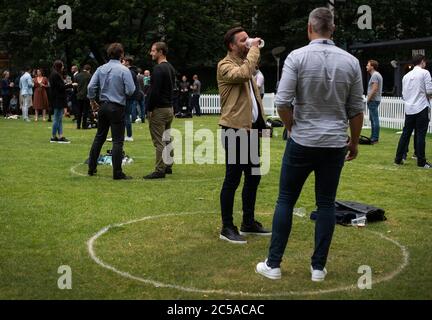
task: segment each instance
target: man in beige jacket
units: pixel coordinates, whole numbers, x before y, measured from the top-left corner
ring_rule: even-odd
[[[219,62],[217,70],[217,78],[219,91],[221,98],[221,116],[219,124],[222,128],[222,142],[225,148],[226,162],[226,173],[220,196],[222,217],[222,229],[219,238],[232,243],[243,244],[247,243],[243,235],[253,234],[260,235],[272,235],[269,231],[265,230],[259,222],[254,219],[256,195],[261,176],[259,172],[260,165],[259,156],[259,131],[265,128],[264,112],[259,91],[253,77],[260,54],[259,46],[261,38],[250,39],[242,27],[237,27],[228,31],[223,39],[228,50],[227,56]],[[245,176],[242,194],[243,210],[243,218],[240,233],[233,222],[233,207],[236,190],[240,183],[243,172]]]

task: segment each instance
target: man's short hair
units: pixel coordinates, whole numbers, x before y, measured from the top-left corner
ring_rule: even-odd
[[[310,23],[314,32],[320,35],[325,35],[329,33],[333,33],[334,29],[334,18],[333,14],[330,9],[324,7],[320,7],[315,9],[310,13],[308,23]]]
[[[123,60],[126,61],[128,61],[130,65],[132,65],[134,61],[134,58],[133,57],[128,55],[129,56],[125,56]]]
[[[369,60],[368,63],[376,70],[378,70],[379,65],[378,61],[374,60]]]
[[[426,58],[425,56],[421,54],[418,54],[413,57],[413,62],[414,66],[420,65]]]
[[[152,45],[153,46],[155,46],[157,51],[161,51],[164,56],[167,56],[168,52],[168,47],[166,43],[164,42],[157,42]]]
[[[224,43],[227,49],[230,51],[230,44],[234,43],[235,37],[235,35],[241,32],[243,32],[245,31],[243,27],[237,26],[239,27],[235,27],[227,31],[224,37]]]
[[[91,71],[91,66],[89,64],[85,64],[87,65],[84,65],[83,70],[86,71]]]
[[[124,49],[122,44],[118,43],[113,43],[108,47],[107,52],[108,58],[117,60],[121,60],[120,59],[124,53]]]

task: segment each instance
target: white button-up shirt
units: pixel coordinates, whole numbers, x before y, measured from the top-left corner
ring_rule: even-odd
[[[432,81],[430,73],[426,70],[416,65],[413,70],[409,72],[403,77],[402,84],[402,93],[405,104],[405,112],[407,115],[411,115],[419,113],[427,107],[430,107],[430,104],[427,95],[432,95]]]

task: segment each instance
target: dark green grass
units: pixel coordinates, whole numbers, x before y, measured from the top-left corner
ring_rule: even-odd
[[[0,198],[0,299],[195,299],[250,298],[246,296],[230,296],[223,294],[190,293],[170,288],[159,288],[123,277],[96,264],[88,254],[87,241],[103,227],[144,217],[173,213],[196,213],[171,217],[162,217],[112,229],[95,242],[95,251],[99,258],[122,271],[147,279],[205,290],[222,290],[269,294],[294,291],[317,291],[355,285],[360,275],[356,272],[361,265],[371,265],[374,281],[394,272],[402,262],[401,250],[392,243],[381,239],[370,231],[379,232],[399,242],[409,250],[409,265],[394,279],[373,286],[372,290],[351,290],[324,294],[288,295],[277,298],[344,299],[432,299],[432,247],[429,237],[431,228],[432,202],[429,193],[432,177],[431,171],[419,169],[411,158],[403,167],[393,166],[393,159],[399,137],[394,130],[383,130],[379,145],[361,146],[359,159],[345,165],[339,188],[338,199],[364,202],[385,208],[388,222],[369,224],[365,230],[337,226],[328,262],[329,275],[324,283],[311,283],[308,267],[313,245],[313,223],[306,218],[294,217],[293,231],[282,266],[283,279],[278,282],[263,279],[254,273],[255,264],[266,257],[269,238],[251,238],[246,246],[235,246],[218,239],[220,218],[219,209],[219,194],[224,172],[224,165],[174,165],[174,175],[162,181],[142,181],[142,176],[152,171],[154,152],[150,139],[147,124],[134,124],[134,142],[125,144],[126,153],[136,160],[124,170],[135,178],[131,181],[112,181],[110,167],[99,167],[97,177],[88,177],[72,174],[71,167],[80,174],[86,174],[86,165],[79,165],[86,159],[95,130],[77,131],[69,120],[65,120],[65,135],[73,142],[69,145],[49,144],[50,123],[27,123],[0,119],[0,172],[2,191]],[[280,138],[281,131],[277,130],[278,137],[271,139],[271,168],[269,174],[262,178],[257,201],[257,218],[270,227],[277,194],[281,159],[285,144]],[[68,264],[72,269],[73,290],[59,290],[57,286],[57,268]],[[310,211],[314,209],[314,179],[312,175],[307,182],[297,205]],[[194,129],[207,128],[216,132],[218,117],[194,118]],[[241,203],[238,191],[235,207],[235,222],[241,224]],[[432,139],[428,135],[426,153],[431,157]],[[174,127],[184,131],[184,120],[175,120]],[[108,142],[103,150],[111,148]]]

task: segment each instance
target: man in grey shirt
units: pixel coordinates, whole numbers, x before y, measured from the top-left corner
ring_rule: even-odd
[[[377,70],[379,65],[377,61],[373,60],[369,60],[366,68],[371,77],[368,84],[367,101],[368,108],[369,112],[369,116],[371,124],[371,138],[372,144],[378,143],[379,139],[379,133],[380,129],[378,109],[381,101],[383,83],[383,79],[381,75]]]
[[[102,147],[106,139],[108,132],[111,126],[112,140],[113,145],[112,154],[113,177],[115,180],[132,179],[121,171],[125,125],[125,118],[126,96],[132,95],[136,89],[130,70],[121,64],[120,60],[124,55],[124,51],[123,46],[119,43],[113,43],[108,47],[107,52],[110,61],[97,69],[88,86],[88,96],[93,112],[98,110],[98,128],[90,153],[88,175],[92,176],[96,173],[97,161]],[[98,94],[100,106],[95,101]]]
[[[281,279],[280,265],[291,232],[293,209],[300,195],[304,183],[312,171],[315,175],[315,182],[317,213],[315,232],[315,249],[311,261],[312,281],[323,281],[327,272],[325,267],[335,225],[335,199],[340,176],[345,160],[349,161],[355,159],[358,153],[358,143],[363,121],[363,92],[361,71],[359,61],[351,55],[335,46],[331,38],[335,28],[333,15],[328,8],[317,8],[310,13],[308,27],[309,45],[292,52],[286,59],[275,102],[280,116],[290,134],[282,163],[280,183],[280,191],[273,220],[272,237],[268,257],[265,261],[257,264],[256,272],[270,279]],[[348,143],[347,128],[351,128],[351,138]]]
[[[194,75],[193,78],[194,81],[192,86],[191,87],[192,91],[191,102],[191,107],[192,111],[195,110],[195,114],[198,116],[201,116],[201,112],[199,102],[201,91],[201,83],[198,79],[198,75]]]

